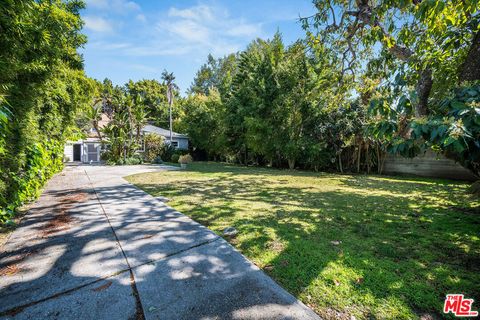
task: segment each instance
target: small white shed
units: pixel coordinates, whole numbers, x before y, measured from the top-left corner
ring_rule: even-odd
[[[64,148],[64,162],[75,162],[92,163],[96,163],[100,161],[101,145],[100,141],[95,138],[87,138],[83,140],[73,141],[67,141]]]

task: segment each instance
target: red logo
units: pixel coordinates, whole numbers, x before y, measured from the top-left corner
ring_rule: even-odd
[[[472,306],[474,302],[474,299],[470,299],[464,298],[464,294],[447,294],[444,305],[444,310],[442,311],[446,314],[450,312],[459,317],[474,317],[478,316],[478,311],[472,311]]]

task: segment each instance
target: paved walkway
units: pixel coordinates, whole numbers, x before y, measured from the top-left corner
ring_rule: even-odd
[[[174,169],[166,166],[127,166],[117,167],[95,166],[68,166],[50,181],[42,195],[0,251],[0,319],[31,319],[318,319],[317,315],[284,290],[226,242],[209,230],[125,181],[122,177],[141,172]]]

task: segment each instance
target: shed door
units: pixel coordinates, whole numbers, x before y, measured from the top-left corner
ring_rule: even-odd
[[[73,147],[73,161],[81,161],[81,144],[74,144]]]
[[[88,145],[87,143],[87,160],[88,162],[92,161],[93,162],[97,162],[99,161],[98,156],[98,148],[93,143],[89,143]]]

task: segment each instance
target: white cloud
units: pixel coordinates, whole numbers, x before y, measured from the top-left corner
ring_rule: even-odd
[[[147,20],[144,14],[139,14],[136,16],[136,20],[140,21],[141,22],[146,22]]]
[[[197,21],[212,21],[214,18],[214,13],[212,8],[205,5],[200,5],[185,9],[178,9],[173,7],[169,9],[168,14],[169,17],[177,17]]]
[[[87,0],[87,7],[100,8],[104,9],[107,8],[108,8],[108,0]]]
[[[133,1],[121,0],[87,0],[87,7],[91,7],[100,10],[109,11],[113,11],[117,13],[121,13],[123,14],[132,12],[141,11],[141,7],[137,3]]]
[[[122,51],[127,55],[132,56],[144,57],[151,56],[176,56],[183,55],[189,53],[193,48],[189,46],[177,46],[173,44],[157,43],[151,43],[153,44],[142,46],[138,46],[130,47]]]
[[[121,43],[123,42],[117,43],[113,42],[101,41],[97,41],[93,42],[89,42],[88,45],[94,48],[102,50],[116,50],[129,48],[133,46],[131,43]]]
[[[87,16],[83,18],[83,19],[85,23],[85,28],[98,32],[110,32],[114,29],[113,28],[110,22],[103,18],[95,16]]]
[[[234,26],[227,30],[227,34],[234,36],[257,37],[261,32],[261,25],[259,24],[249,24],[245,23],[235,26]]]
[[[156,68],[141,64],[129,64],[129,67],[132,69],[140,71],[147,73],[157,73],[160,71]]]
[[[201,54],[212,53],[216,55],[223,55],[237,51],[241,49],[246,40],[252,40],[263,35],[262,26],[258,23],[250,23],[243,19],[231,17],[228,11],[219,6],[209,6],[201,4],[196,6],[180,9],[172,7],[168,10],[167,17],[157,24],[157,29],[162,35],[163,38],[168,37],[169,41],[173,42],[175,47],[186,47]]]
[[[184,20],[168,23],[162,23],[158,24],[158,29],[161,31],[167,32],[174,36],[186,41],[192,42],[205,43],[209,41],[210,35],[210,30],[206,27],[194,21],[190,20]]]
[[[98,14],[84,17],[86,28],[97,32],[99,38],[90,44],[98,50],[109,51],[113,50],[122,55],[134,57],[161,56],[179,56],[191,54],[204,58],[209,52],[216,56],[221,56],[238,51],[245,47],[246,43],[263,35],[262,25],[258,23],[253,23],[242,18],[232,17],[228,11],[218,6],[200,5],[180,9],[173,6],[159,18],[159,22],[153,25],[147,23],[147,18],[142,11],[138,11],[128,17],[139,22],[125,29],[126,25],[121,17],[111,16],[111,20],[106,20],[100,17],[107,15],[103,11]],[[89,2],[94,3],[99,7],[104,6],[110,7],[115,3],[121,3],[124,7],[133,1],[119,0],[89,0]],[[115,40],[109,41],[100,32],[115,34]],[[113,33],[113,30],[122,30],[118,32]]]

